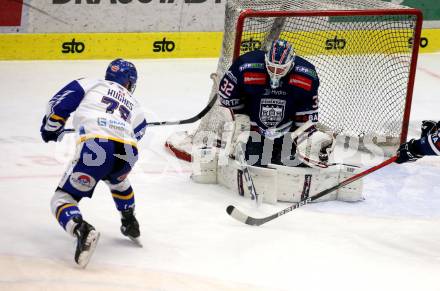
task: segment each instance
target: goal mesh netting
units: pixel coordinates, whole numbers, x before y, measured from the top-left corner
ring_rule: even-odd
[[[319,1],[297,0],[282,1],[278,0],[230,0],[226,2],[225,24],[222,51],[218,64],[217,77],[221,78],[236,57],[255,49],[265,49],[275,38],[282,38],[292,43],[297,54],[303,57],[315,65],[320,80],[319,95],[319,121],[324,129],[336,135],[348,136],[371,140],[380,146],[390,147],[394,150],[406,137],[417,56],[418,46],[413,44],[419,42],[422,17],[418,10],[386,2],[370,0],[324,0]],[[166,144],[179,158],[190,159],[191,148],[200,132],[221,132],[222,119],[215,107],[203,118],[197,130],[191,133],[176,133],[169,138]],[[218,88],[214,86],[210,96],[214,96]]]

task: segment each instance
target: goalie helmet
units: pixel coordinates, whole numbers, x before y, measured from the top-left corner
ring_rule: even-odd
[[[112,81],[117,83],[123,86],[129,90],[132,94],[136,88],[137,76],[137,71],[133,63],[120,58],[112,61],[109,65],[106,71],[105,80]]]
[[[278,39],[273,42],[269,51],[265,55],[265,62],[267,71],[270,77],[270,84],[273,89],[278,88],[280,84],[280,79],[286,75],[294,65],[294,60],[296,55],[292,46],[289,42],[281,39]]]

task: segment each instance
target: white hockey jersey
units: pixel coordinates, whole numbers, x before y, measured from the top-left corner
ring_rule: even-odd
[[[73,125],[81,140],[82,141],[92,138],[100,138],[107,139],[129,144],[136,146],[138,141],[143,137],[147,124],[142,110],[139,103],[130,93],[127,89],[117,83],[105,80],[83,78],[71,82],[58,92],[49,102],[46,115],[46,118],[67,120],[71,113],[75,112],[73,119]]]

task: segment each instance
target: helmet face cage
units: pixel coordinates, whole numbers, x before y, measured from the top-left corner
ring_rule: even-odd
[[[126,61],[122,59],[116,59],[110,63],[106,71],[105,79],[111,81],[115,82],[127,88],[127,89],[131,94],[135,91],[137,79],[137,71],[134,65],[130,62]]]
[[[279,83],[280,79],[286,75],[294,65],[295,53],[292,46],[287,41],[283,40],[275,40],[272,44],[271,49],[266,53],[265,58],[266,68],[271,80],[271,87],[275,89],[275,88],[279,87]]]

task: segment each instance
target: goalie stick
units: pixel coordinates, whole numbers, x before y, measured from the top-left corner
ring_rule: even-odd
[[[347,179],[334,186],[324,190],[312,196],[303,199],[282,210],[277,212],[272,215],[266,217],[260,218],[255,218],[247,215],[239,210],[234,206],[230,205],[226,208],[226,212],[232,217],[243,223],[254,226],[259,226],[263,224],[279,217],[311,202],[340,188],[345,186],[351,183],[372,173],[377,170],[386,166],[396,161],[397,157],[398,156],[394,156],[389,159],[375,166],[370,168]]]

